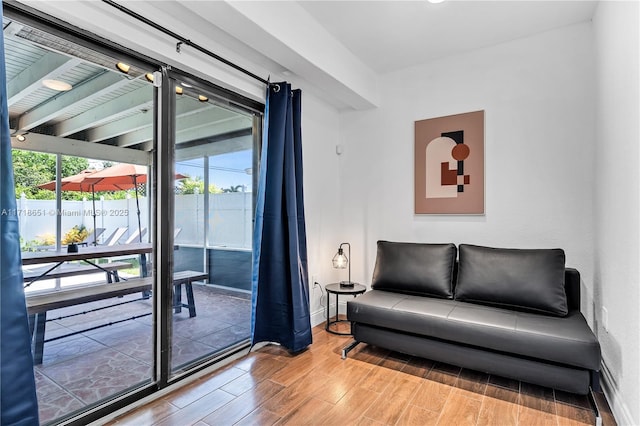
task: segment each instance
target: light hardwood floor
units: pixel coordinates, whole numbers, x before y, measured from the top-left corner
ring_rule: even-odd
[[[323,325],[314,328],[314,341],[310,348],[294,357],[279,346],[271,345],[254,352],[214,373],[119,418],[109,424],[138,426],[145,425],[207,426],[230,425],[435,425],[573,425],[594,424],[594,417],[587,398],[408,356],[363,344],[358,345],[343,361],[339,352],[352,338],[328,334]],[[596,394],[604,425],[616,425],[603,395]]]

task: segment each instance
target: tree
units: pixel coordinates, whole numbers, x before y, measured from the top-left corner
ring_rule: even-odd
[[[16,195],[18,196],[23,192],[28,195],[34,195],[41,191],[35,186],[51,180],[55,177],[55,155],[15,149],[12,150],[14,173]],[[50,165],[52,159],[53,161],[53,172],[52,174]]]
[[[243,189],[244,189],[244,185],[237,185],[227,188],[223,189],[223,192],[226,193],[244,192]]]
[[[176,187],[176,194],[184,195],[196,193],[196,187],[199,194],[204,193],[204,183],[200,176],[191,177],[187,176],[187,178],[180,180]],[[214,184],[209,184],[209,194],[215,194],[224,192]]]
[[[25,150],[13,149],[12,151],[14,174],[16,196],[20,196],[21,193],[25,193],[28,198],[35,199],[54,199],[56,194],[52,191],[44,190],[37,188],[38,185],[54,180],[56,175],[56,155]],[[79,157],[67,156],[62,156],[62,177],[74,175],[88,168],[89,164],[88,159]],[[62,199],[82,199],[84,195],[80,193],[65,192]]]

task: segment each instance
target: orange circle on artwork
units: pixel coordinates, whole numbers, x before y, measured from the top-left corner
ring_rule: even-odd
[[[456,145],[452,150],[452,155],[455,160],[460,161],[464,160],[468,157],[470,153],[470,149],[467,145],[463,144],[456,144]]]

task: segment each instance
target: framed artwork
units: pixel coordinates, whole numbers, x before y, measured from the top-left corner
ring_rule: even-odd
[[[415,214],[484,214],[484,111],[473,112],[415,121]]]

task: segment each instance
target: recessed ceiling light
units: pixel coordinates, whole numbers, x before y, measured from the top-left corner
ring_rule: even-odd
[[[50,79],[46,79],[42,81],[42,85],[53,90],[60,91],[68,91],[72,89],[72,86],[68,83],[58,80]]]
[[[116,65],[116,68],[120,71],[126,74],[128,73],[130,69],[130,65],[127,64],[122,62],[118,62]]]
[[[147,73],[146,72],[145,77],[149,82],[153,82],[154,81],[154,77],[153,73]]]
[[[206,102],[208,101],[208,97],[207,97],[203,95],[199,95],[198,98],[200,102]]]
[[[25,134],[20,134],[16,136],[16,138],[19,142],[23,142],[26,141],[26,137]]]
[[[179,86],[176,86],[175,89],[176,94],[181,95],[183,94],[183,88]]]

